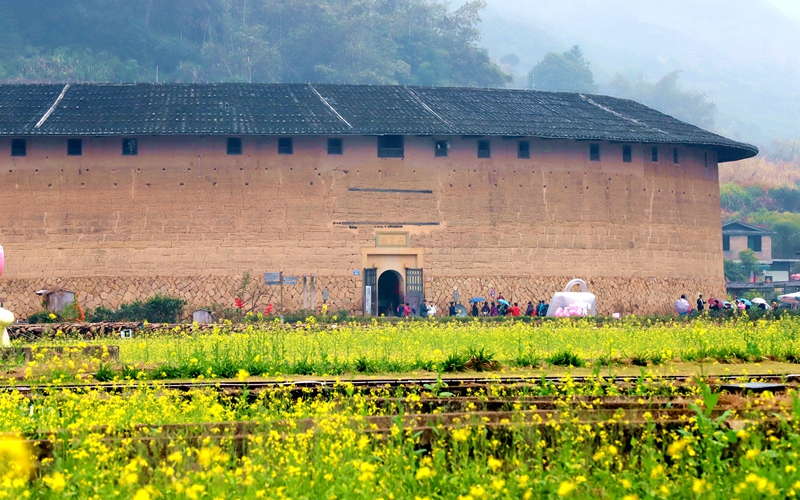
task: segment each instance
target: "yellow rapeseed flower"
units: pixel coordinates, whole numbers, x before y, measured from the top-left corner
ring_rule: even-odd
[[[2,435],[0,438],[0,477],[7,479],[28,479],[33,468],[32,452],[26,440],[17,435]]]
[[[557,491],[558,496],[563,497],[569,495],[572,491],[576,489],[575,483],[568,481],[562,481]]]
[[[503,463],[503,461],[498,459],[494,457],[489,457],[488,462],[489,467],[494,471],[496,471],[502,467]]]
[[[423,466],[418,469],[414,477],[418,480],[424,480],[429,478],[433,476],[434,474],[432,470],[428,467]]]
[[[43,482],[52,490],[57,493],[61,492],[65,489],[66,485],[66,479],[64,475],[60,472],[56,472],[51,475],[47,475],[43,477]]]

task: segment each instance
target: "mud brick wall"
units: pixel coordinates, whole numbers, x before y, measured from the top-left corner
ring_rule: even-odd
[[[681,146],[661,146],[660,162],[651,162],[650,145],[633,145],[633,162],[622,162],[622,145],[601,141],[601,162],[589,161],[589,142],[530,139],[531,159],[517,159],[517,139],[491,138],[491,158],[477,158],[475,137],[405,137],[405,158],[377,158],[375,137],[344,137],[344,155],[327,155],[326,137],[294,137],[294,155],[277,155],[277,137],[243,137],[243,155],[226,155],[225,137],[146,137],[139,137],[139,156],[121,156],[121,137],[83,138],[83,156],[66,157],[66,138],[28,138],[27,157],[0,156],[0,242],[6,249],[6,271],[0,280],[0,297],[21,316],[39,308],[35,290],[58,286],[78,292],[84,307],[109,306],[162,293],[182,297],[194,308],[216,303],[231,304],[238,277],[246,270],[317,276],[316,305],[322,304],[322,290],[328,289],[331,309],[362,310],[363,282],[353,272],[368,267],[363,251],[375,247],[379,232],[402,232],[424,262],[426,295],[444,305],[458,286],[462,297],[488,293],[487,283],[519,302],[548,297],[575,276],[591,281],[601,312],[664,312],[680,293],[722,294],[724,290],[720,228],[718,173],[713,151]],[[301,287],[287,287],[286,308],[301,307]],[[435,140],[450,140],[449,157],[434,158]],[[10,150],[10,138],[0,138],[0,152]],[[673,164],[672,147],[678,147],[680,164]],[[272,287],[273,296],[264,300],[276,303],[277,287]]]

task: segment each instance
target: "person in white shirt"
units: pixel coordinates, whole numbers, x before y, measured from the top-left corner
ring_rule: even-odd
[[[435,317],[436,311],[437,313],[437,309],[434,303],[431,301],[428,305],[428,316],[431,317]]]

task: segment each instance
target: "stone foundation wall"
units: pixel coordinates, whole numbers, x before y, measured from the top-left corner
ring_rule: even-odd
[[[44,280],[0,280],[0,298],[6,298],[5,307],[21,317],[41,309],[40,298],[34,293],[41,288],[63,288],[76,292],[83,307],[88,309],[100,306],[115,308],[123,302],[142,300],[159,293],[181,298],[187,302],[187,317],[194,310],[218,304],[232,308],[240,277],[154,277],[150,278],[79,278]],[[706,297],[725,297],[725,285],[719,280],[697,279],[584,277],[591,292],[597,296],[598,312],[605,315],[617,312],[625,314],[667,314],[672,312],[672,304],[682,294],[686,294],[692,304],[700,292]],[[454,291],[458,291],[460,302],[465,303],[472,297],[479,296],[489,298],[492,288],[511,302],[519,302],[522,307],[528,301],[549,300],[555,292],[562,290],[568,280],[562,277],[544,277],[506,276],[493,278],[475,277],[444,277],[430,276],[425,278],[425,294],[427,299],[435,302],[441,311],[445,311]],[[363,284],[358,277],[315,277],[315,306],[319,311],[323,304],[323,291],[328,290],[329,311],[348,310],[351,314],[360,315],[363,307]],[[277,311],[279,300],[279,287],[259,284],[258,291],[261,295],[255,311],[263,311],[268,303],[273,303]],[[284,304],[286,310],[297,310],[303,306],[302,285],[284,287]],[[310,281],[306,299],[310,307]]]

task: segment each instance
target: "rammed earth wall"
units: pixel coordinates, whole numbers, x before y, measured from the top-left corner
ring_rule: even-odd
[[[362,309],[363,269],[384,264],[371,262],[370,250],[383,243],[382,251],[402,255],[381,262],[407,262],[405,253],[413,250],[416,264],[424,268],[426,294],[443,308],[457,288],[462,299],[495,291],[518,302],[548,298],[574,276],[589,280],[601,312],[665,313],[679,294],[721,295],[724,291],[716,156],[712,150],[684,146],[660,145],[659,161],[653,163],[651,145],[633,144],[631,162],[622,162],[622,144],[599,141],[601,161],[589,161],[589,141],[489,137],[492,158],[477,158],[477,138],[406,136],[404,158],[377,158],[375,137],[344,137],[344,155],[327,155],[327,137],[294,136],[293,155],[277,155],[277,136],[243,137],[243,155],[226,155],[225,137],[140,137],[138,156],[122,156],[120,137],[84,137],[82,156],[66,157],[66,138],[27,138],[27,157],[0,156],[0,242],[6,249],[6,272],[0,280],[0,298],[6,298],[6,306],[23,316],[38,308],[37,289],[59,286],[78,292],[84,307],[109,306],[162,293],[185,298],[192,307],[233,303],[233,292],[242,272],[284,271],[288,275],[316,274],[316,304],[321,306],[323,289],[328,289],[331,308]],[[286,308],[301,307],[301,287],[286,287]],[[449,157],[433,157],[436,140],[450,141]],[[530,141],[531,159],[517,158],[518,140]],[[10,138],[0,138],[0,151],[10,150]],[[673,147],[678,149],[679,164],[673,162]],[[277,286],[270,300],[277,303]]]

